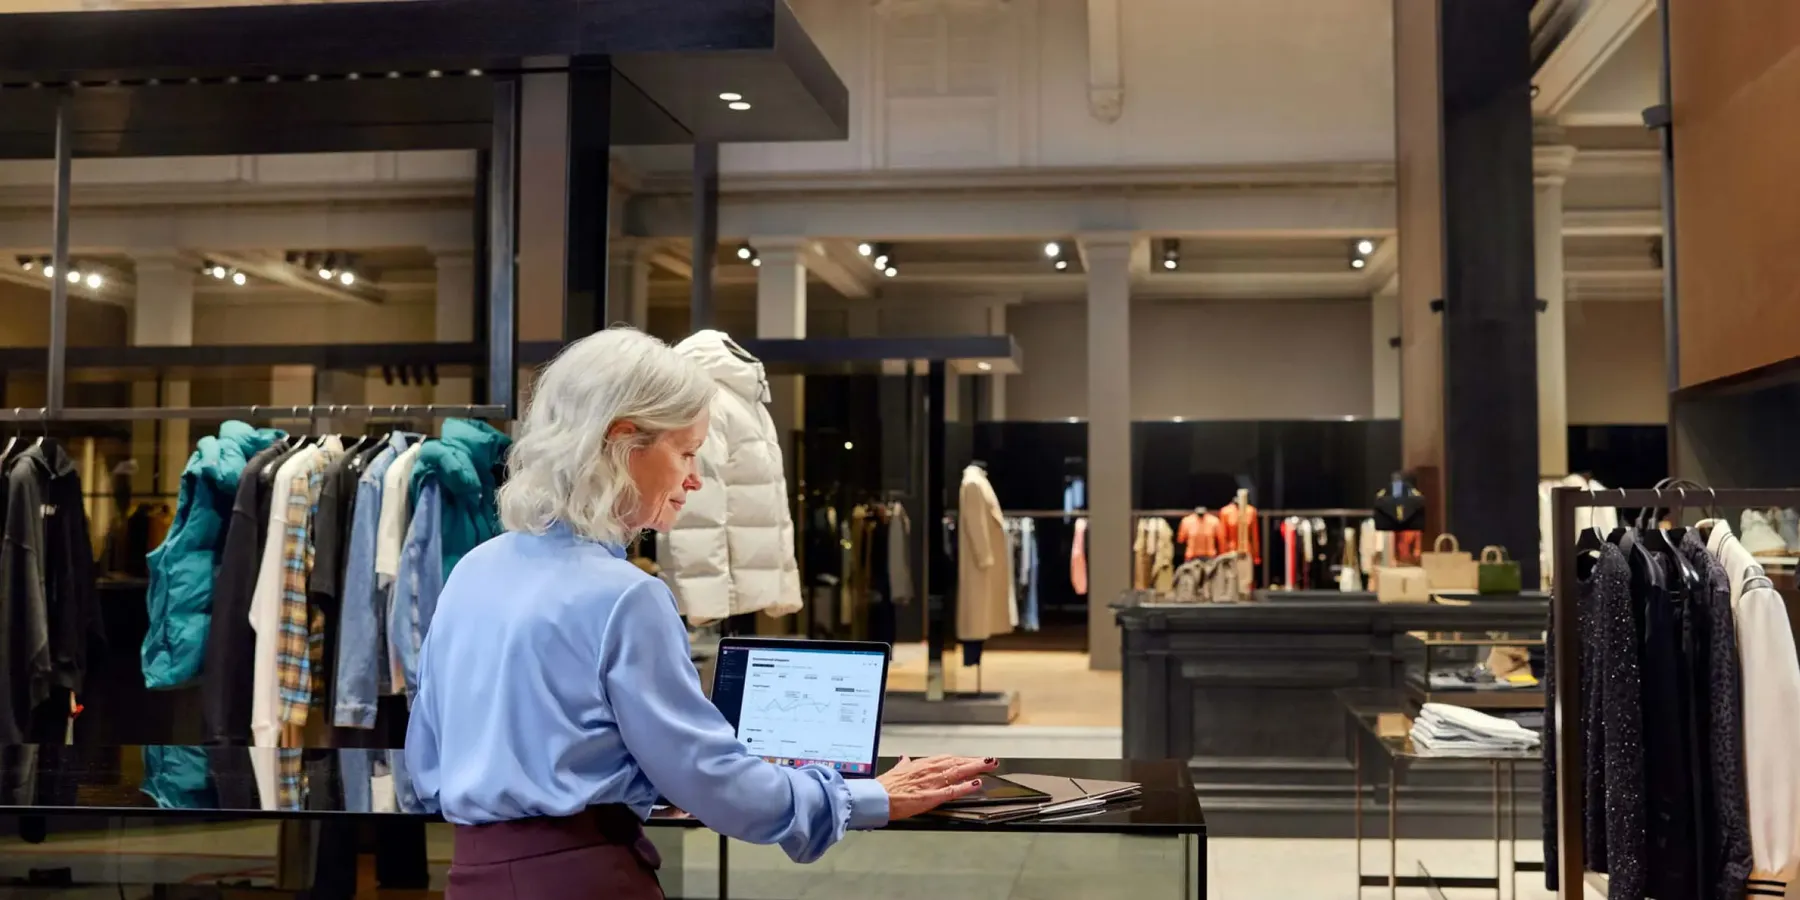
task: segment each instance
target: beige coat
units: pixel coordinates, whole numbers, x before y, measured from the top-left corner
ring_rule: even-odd
[[[964,470],[959,496],[958,524],[958,556],[957,635],[959,640],[985,640],[994,635],[1012,632],[1017,620],[1012,598],[1013,562],[1000,505],[984,471],[971,465]]]

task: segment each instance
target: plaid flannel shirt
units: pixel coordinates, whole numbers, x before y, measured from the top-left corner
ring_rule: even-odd
[[[337,454],[322,452],[315,454],[307,466],[291,477],[283,540],[282,592],[277,650],[277,668],[279,689],[278,718],[287,733],[305,727],[316,684],[322,676],[323,637],[322,616],[309,609],[307,594],[308,577],[315,557],[309,530],[320,492],[323,472]]]

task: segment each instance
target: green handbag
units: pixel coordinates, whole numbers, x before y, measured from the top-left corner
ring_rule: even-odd
[[[1522,587],[1520,566],[1517,562],[1510,559],[1505,548],[1495,545],[1489,545],[1482,550],[1478,570],[1478,591],[1483,594],[1520,593]]]

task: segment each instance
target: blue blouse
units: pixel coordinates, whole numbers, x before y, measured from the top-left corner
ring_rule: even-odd
[[[480,824],[531,817],[571,815],[594,804],[624,803],[645,818],[660,794],[721,834],[760,844],[779,844],[796,862],[814,861],[850,828],[877,828],[888,821],[886,789],[872,780],[847,780],[825,767],[784,768],[750,755],[701,689],[675,599],[664,583],[627,562],[622,548],[584,540],[560,524],[543,535],[510,532],[479,546],[460,561],[445,584],[419,658],[419,686],[407,735],[406,762],[422,804],[456,824]]]

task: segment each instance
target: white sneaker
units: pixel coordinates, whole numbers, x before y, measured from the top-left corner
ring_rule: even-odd
[[[1740,524],[1739,539],[1742,545],[1755,556],[1785,556],[1788,552],[1787,546],[1770,520],[1769,510],[1749,509],[1743,513]]]

